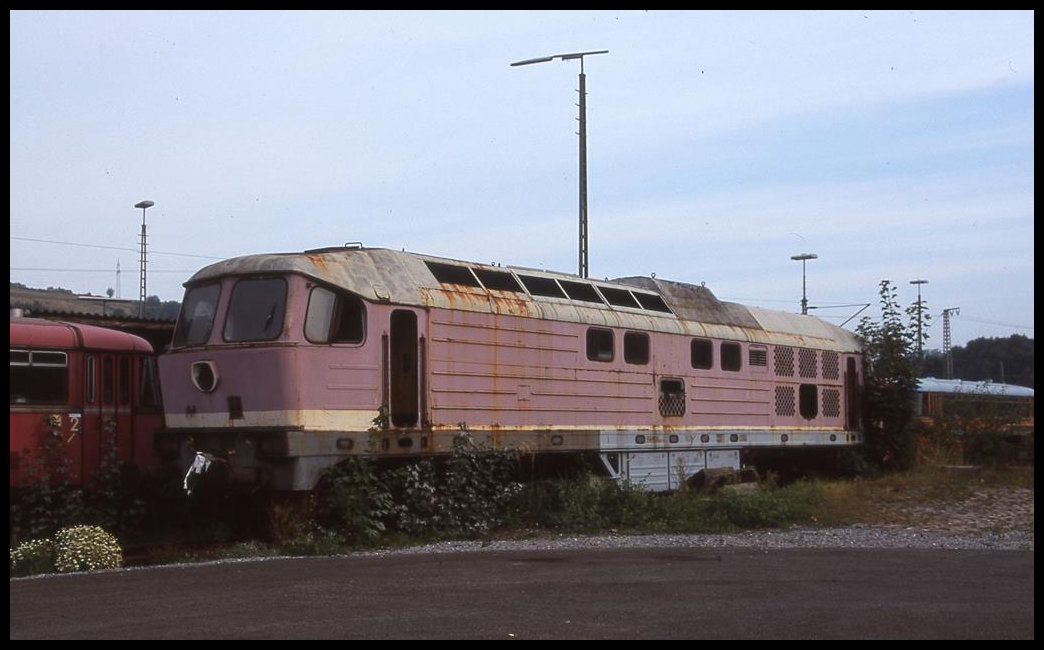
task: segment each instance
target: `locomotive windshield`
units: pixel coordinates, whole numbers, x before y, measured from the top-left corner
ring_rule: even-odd
[[[223,335],[224,340],[229,342],[266,341],[276,339],[282,332],[286,305],[287,285],[283,278],[241,279],[233,288],[225,321]]]
[[[205,344],[209,338],[213,324],[220,292],[219,284],[209,284],[190,288],[186,293],[181,312],[172,341],[172,347],[176,348]]]

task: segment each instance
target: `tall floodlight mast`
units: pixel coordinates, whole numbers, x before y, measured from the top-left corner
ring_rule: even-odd
[[[147,264],[146,260],[147,242],[146,225],[145,214],[146,210],[154,205],[154,201],[144,200],[133,206],[142,210],[142,217],[140,251],[140,273],[139,296],[139,318],[144,318],[144,314],[146,297],[146,268]]]
[[[557,59],[565,61],[578,59],[580,63],[579,84],[579,204],[579,276],[586,279],[589,275],[588,254],[588,245],[589,241],[588,230],[587,171],[586,102],[586,79],[583,60],[585,56],[601,54],[608,54],[607,50],[561,54],[518,61],[510,64],[512,66],[520,66],[551,61]]]

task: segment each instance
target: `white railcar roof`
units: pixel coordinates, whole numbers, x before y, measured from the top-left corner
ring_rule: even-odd
[[[920,379],[918,388],[918,392],[947,393],[959,393],[967,395],[1000,395],[1018,397],[1033,397],[1034,389],[1017,385],[984,381],[976,381],[956,379],[942,379],[929,377]]]

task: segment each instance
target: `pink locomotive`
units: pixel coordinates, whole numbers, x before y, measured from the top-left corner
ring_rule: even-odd
[[[859,412],[863,360],[860,341],[853,333],[816,318],[720,301],[705,287],[643,276],[599,282],[564,273],[480,264],[354,244],[299,253],[249,255],[208,265],[189,279],[170,351],[159,358],[166,427],[156,439],[159,451],[187,466],[200,457],[226,463],[234,479],[284,492],[313,489],[324,470],[356,453],[396,459],[448,452],[454,436],[466,428],[477,440],[541,458],[587,455],[610,476],[669,491],[703,468],[740,467],[742,451],[853,446],[862,442]]]

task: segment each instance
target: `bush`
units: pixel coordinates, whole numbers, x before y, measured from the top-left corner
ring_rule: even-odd
[[[803,506],[802,500],[795,497],[792,491],[776,489],[758,489],[753,491],[744,492],[724,491],[710,502],[710,516],[715,520],[725,523],[730,527],[741,529],[777,528],[806,519],[808,513]]]
[[[55,568],[53,542],[48,539],[33,539],[24,541],[10,551],[10,576],[26,576],[54,572]]]
[[[556,479],[540,481],[526,485],[517,500],[516,518],[518,522],[544,528],[568,531],[595,531],[609,527],[626,528],[640,528],[654,524],[664,516],[661,498],[639,485],[627,482],[619,482],[593,476],[580,479]]]
[[[386,528],[384,520],[392,512],[393,502],[391,495],[380,479],[375,462],[371,457],[354,456],[327,471],[317,491],[314,509],[315,524],[322,530],[338,534],[347,544],[363,546],[373,544],[385,534]]]
[[[395,494],[394,524],[397,529],[408,534],[434,536],[443,535],[473,537],[484,535],[503,524],[509,505],[521,489],[521,485],[512,479],[516,458],[513,451],[506,449],[495,450],[476,444],[464,427],[454,440],[451,453],[447,458],[422,460],[387,475],[386,482]]]
[[[54,537],[54,567],[60,572],[89,571],[93,570],[117,568],[121,566],[123,561],[122,550],[116,538],[98,526],[81,525],[60,529]]]

